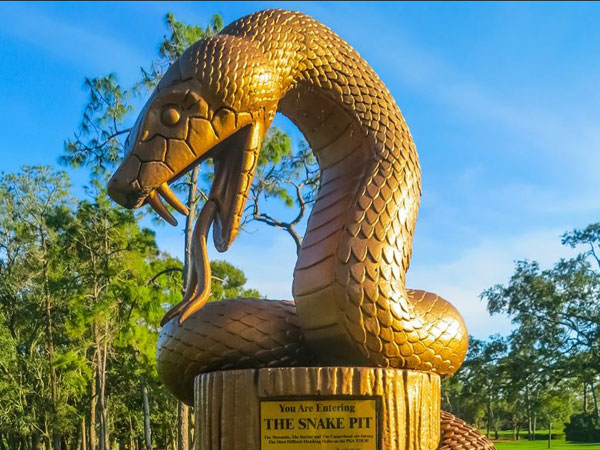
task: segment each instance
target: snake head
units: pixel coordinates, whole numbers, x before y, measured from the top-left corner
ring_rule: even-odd
[[[213,158],[215,174],[208,198],[217,206],[213,227],[213,236],[216,248],[224,252],[235,239],[256,168],[262,140],[274,116],[279,98],[277,73],[255,45],[246,39],[225,35],[218,35],[195,43],[169,68],[142,110],[126,141],[126,156],[108,183],[108,193],[118,203],[128,208],[135,208],[148,204],[168,222],[176,226],[176,221],[160,198],[185,215],[188,209],[178,200],[169,187],[171,183],[208,158]]]

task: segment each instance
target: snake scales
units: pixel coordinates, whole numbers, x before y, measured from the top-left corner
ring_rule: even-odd
[[[327,27],[302,13],[268,9],[235,21],[215,36],[193,44],[167,72],[140,115],[127,141],[130,152],[109,183],[109,195],[128,208],[148,203],[169,222],[175,222],[160,197],[182,213],[188,212],[167,185],[207,157],[214,158],[215,175],[209,196],[194,230],[193,267],[183,301],[166,315],[158,346],[158,371],[166,385],[180,399],[191,404],[194,377],[201,372],[226,369],[329,364],[388,367],[433,371],[448,377],[458,369],[466,355],[468,340],[463,320],[451,304],[434,294],[405,289],[405,274],[408,269],[420,195],[420,170],[416,149],[401,112],[384,84],[359,54]],[[294,271],[293,294],[295,302],[235,299],[204,305],[210,291],[210,268],[206,254],[206,236],[211,225],[216,248],[224,252],[236,237],[264,135],[278,110],[298,125],[316,155],[321,171],[321,183]],[[447,413],[442,413],[442,449],[488,449],[494,446],[475,430]]]

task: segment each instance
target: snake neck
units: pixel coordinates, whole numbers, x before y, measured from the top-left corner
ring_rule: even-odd
[[[241,36],[258,44],[279,71],[284,95],[279,103],[279,110],[296,124],[312,148],[321,169],[321,185],[311,214],[294,273],[293,294],[304,331],[313,346],[338,344],[353,349],[352,360],[359,363],[368,361],[383,365],[397,365],[387,360],[377,361],[379,355],[385,359],[385,340],[394,340],[392,324],[407,323],[415,319],[405,288],[405,274],[409,266],[413,236],[420,195],[420,170],[415,146],[401,112],[384,84],[358,53],[327,27],[304,14],[278,10],[267,10],[245,17],[227,27],[223,33]]]

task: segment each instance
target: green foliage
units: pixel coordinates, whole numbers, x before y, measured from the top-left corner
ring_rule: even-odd
[[[212,282],[211,293],[209,301],[217,301],[228,298],[245,297],[251,297],[256,298],[261,296],[257,290],[253,289],[248,289],[244,287],[247,281],[246,277],[240,269],[225,261],[215,260],[210,262],[212,277]]]
[[[573,406],[568,390],[552,386],[547,388],[538,396],[539,410],[539,416],[545,426],[551,428],[553,424],[557,424],[564,423],[568,418],[572,412]]]
[[[155,366],[155,351],[161,319],[167,309],[181,299],[182,282],[180,261],[158,250],[153,232],[138,225],[139,216],[112,203],[98,182],[93,182],[88,190],[89,199],[79,200],[69,196],[69,180],[65,173],[46,167],[26,167],[20,172],[0,176],[0,207],[8,213],[0,216],[0,396],[3,406],[0,410],[0,436],[32,436],[49,442],[56,433],[71,446],[76,438],[82,418],[89,414],[92,398],[97,398],[98,422],[105,413],[109,433],[128,442],[143,437],[142,387],[147,388],[156,443],[165,447],[174,440],[176,417],[176,402],[159,381]],[[246,279],[242,271],[223,261],[215,261],[212,266],[216,278],[213,294],[214,300],[229,296],[257,296],[257,291],[245,288]],[[95,396],[91,398],[92,386],[97,386]]]
[[[565,423],[565,428],[566,440],[580,442],[600,442],[600,420],[593,414],[582,413],[571,415],[569,423]]]
[[[579,246],[583,246],[587,248],[587,250],[581,254],[585,257],[593,257],[600,267],[600,255],[598,251],[598,245],[600,242],[600,223],[592,223],[582,230],[578,229],[563,234],[562,239],[562,244],[570,246],[571,248],[575,248]]]
[[[491,314],[503,312],[509,314],[518,328],[520,335],[529,339],[536,350],[544,356],[541,361],[545,368],[563,374],[567,372],[575,373],[584,370],[600,374],[600,275],[592,269],[584,254],[571,259],[562,259],[551,269],[541,270],[537,262],[521,261],[517,263],[516,269],[507,286],[497,285],[485,291],[482,296],[488,300],[488,308]]]
[[[505,382],[503,360],[507,350],[507,341],[499,336],[494,336],[487,342],[470,337],[470,345],[468,357],[456,375],[444,383],[444,407],[450,411],[471,423],[480,424],[485,420],[489,425],[499,415],[498,406],[501,393],[501,386]]]
[[[165,24],[169,32],[169,36],[165,36],[159,46],[159,59],[152,62],[149,69],[141,68],[142,78],[135,86],[133,90],[137,93],[145,93],[155,88],[168,68],[176,59],[180,57],[187,48],[198,40],[211,36],[219,32],[223,27],[223,18],[218,14],[213,15],[209,23],[205,28],[195,25],[185,24],[177,20],[172,13],[167,13],[165,17]]]
[[[63,164],[75,167],[85,167],[89,169],[93,177],[105,181],[111,170],[122,159],[124,139],[129,132],[129,128],[125,127],[124,122],[134,109],[131,103],[131,92],[122,88],[115,74],[110,75],[84,79],[84,88],[89,92],[89,99],[84,111],[79,129],[72,138],[66,141],[63,154],[58,160]]]
[[[7,345],[3,360],[0,366],[4,366],[0,386],[11,393],[12,400],[2,412],[7,416],[3,421],[7,425],[30,433],[37,425],[31,408],[38,408],[60,425],[71,411],[58,402],[70,396],[76,388],[76,384],[63,379],[47,380],[48,374],[52,373],[66,343],[62,336],[68,304],[64,296],[66,270],[61,258],[60,225],[69,218],[69,184],[64,173],[45,167],[25,167],[19,174],[3,174],[0,178],[0,207],[4,212],[0,217],[0,314],[3,330],[1,334]]]
[[[190,45],[201,39],[218,33],[223,27],[223,18],[218,14],[213,15],[208,25],[203,28],[196,25],[188,25],[176,20],[172,13],[167,13],[165,17],[165,23],[171,34],[168,38],[166,37],[160,45],[159,50],[159,54],[171,63],[175,61]]]
[[[562,243],[573,248],[584,247],[584,251],[573,258],[560,260],[550,269],[542,269],[536,261],[519,261],[507,285],[496,285],[483,292],[481,297],[487,300],[489,312],[493,314],[503,313],[509,315],[515,327],[508,339],[507,351],[499,356],[495,364],[500,370],[496,376],[499,382],[498,389],[499,398],[494,403],[503,410],[507,404],[506,421],[512,424],[516,434],[526,420],[532,438],[536,424],[549,426],[563,421],[574,411],[588,408],[590,393],[594,401],[592,416],[597,420],[599,416],[598,406],[596,402],[596,387],[600,374],[600,273],[595,269],[598,255],[597,247],[600,242],[600,224],[592,224],[582,230],[576,230],[563,234]]]

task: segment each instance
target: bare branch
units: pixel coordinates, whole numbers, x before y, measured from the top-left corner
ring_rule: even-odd
[[[173,268],[168,268],[161,271],[156,274],[147,284],[147,285],[151,285],[152,284],[162,275],[174,272],[179,272],[183,273],[183,269],[178,267],[171,267]]]

